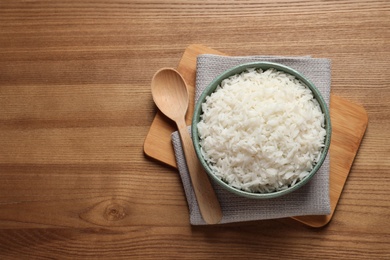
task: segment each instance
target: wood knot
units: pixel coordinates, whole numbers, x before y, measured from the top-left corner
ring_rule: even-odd
[[[117,203],[113,203],[113,204],[108,205],[105,210],[103,215],[106,220],[111,221],[117,221],[122,219],[126,217],[127,213],[126,214],[126,210],[124,207]]]
[[[131,208],[129,202],[124,200],[118,199],[111,199],[103,201],[97,203],[83,212],[78,215],[83,220],[96,225],[105,226],[123,226],[129,224],[130,220],[129,218],[130,208]]]

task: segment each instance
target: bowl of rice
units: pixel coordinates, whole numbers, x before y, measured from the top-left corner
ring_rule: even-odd
[[[192,124],[192,137],[196,153],[202,165],[212,180],[230,192],[245,197],[263,199],[279,197],[289,193],[305,185],[317,172],[326,158],[330,146],[331,128],[329,109],[319,90],[299,72],[289,67],[280,64],[268,62],[255,62],[237,66],[226,71],[213,80],[202,93],[195,106]]]

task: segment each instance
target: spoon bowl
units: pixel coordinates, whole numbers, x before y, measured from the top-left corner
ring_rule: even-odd
[[[152,90],[153,99],[159,110],[163,112],[167,117],[174,121],[183,117],[185,117],[188,108],[189,100],[189,96],[186,84],[184,80],[181,76],[175,69],[165,68],[160,70],[154,75],[151,86]]]

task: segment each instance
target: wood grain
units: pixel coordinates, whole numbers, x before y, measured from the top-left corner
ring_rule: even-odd
[[[102,0],[78,1],[16,1],[0,2],[0,259],[42,259],[53,258],[90,259],[105,258],[128,259],[157,259],[264,258],[389,259],[390,227],[387,223],[390,208],[388,183],[389,179],[390,81],[388,72],[390,68],[390,4],[387,0],[295,1],[238,1],[228,0],[106,1]],[[158,68],[177,66],[185,47],[194,43],[203,44],[230,55],[310,55],[332,59],[332,93],[363,106],[367,110],[370,121],[331,224],[321,229],[312,229],[289,219],[275,220],[207,227],[191,227],[188,223],[188,210],[180,180],[175,170],[151,161],[142,154],[143,143],[156,112],[150,92],[150,80]]]

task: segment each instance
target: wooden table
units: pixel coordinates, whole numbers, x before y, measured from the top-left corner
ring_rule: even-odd
[[[390,190],[389,186],[390,92],[390,2],[386,1],[182,1],[1,1],[0,6],[0,259],[90,258],[119,259],[159,259],[266,258],[383,259],[390,259]],[[151,160],[143,154],[143,143],[156,112],[150,92],[150,81],[155,71],[162,67],[176,67],[185,48],[192,43],[203,44],[230,55],[310,55],[332,59],[332,93],[365,107],[369,117],[368,127],[331,224],[319,229],[310,228],[292,219],[268,220],[212,226],[190,226],[187,205],[177,170]]]

